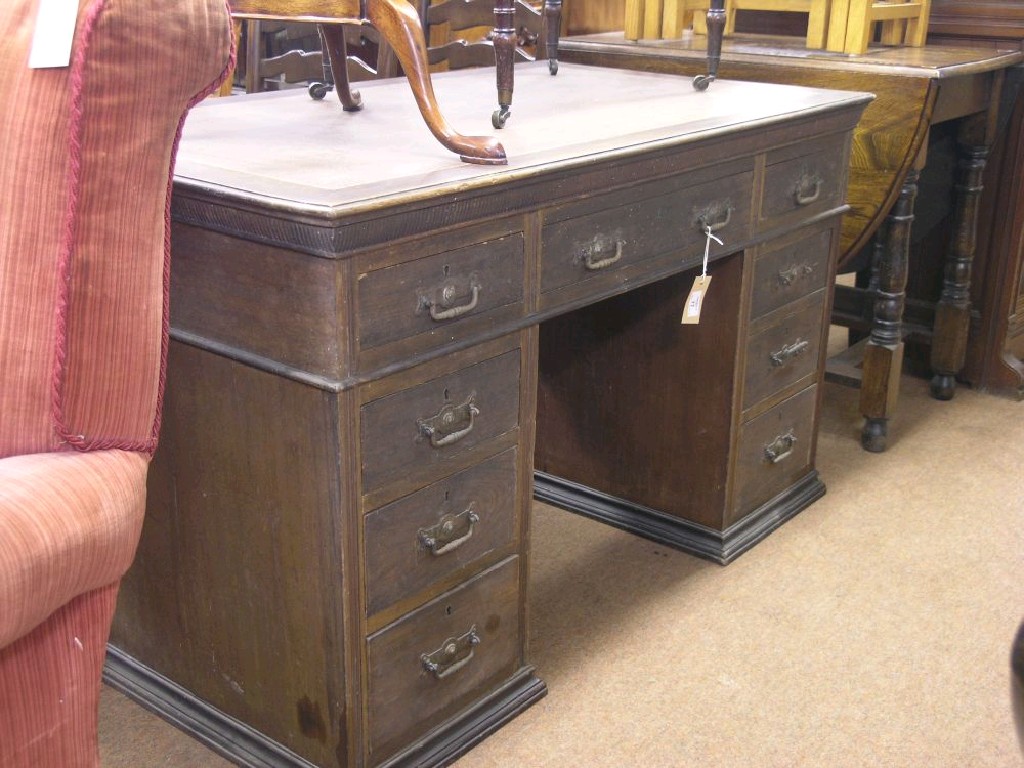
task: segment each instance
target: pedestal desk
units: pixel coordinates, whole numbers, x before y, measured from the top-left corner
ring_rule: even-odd
[[[944,262],[945,278],[940,298],[931,309],[927,323],[913,329],[931,345],[932,395],[944,400],[954,396],[955,377],[964,366],[970,319],[970,283],[983,171],[994,138],[1004,72],[1024,60],[1021,49],[997,51],[989,47],[948,47],[900,48],[873,46],[863,57],[806,49],[798,39],[739,34],[724,43],[719,74],[722,78],[872,91],[878,97],[868,108],[856,131],[851,159],[849,198],[851,209],[843,224],[841,268],[849,270],[877,230],[877,267],[869,285],[837,287],[835,321],[870,334],[862,353],[863,369],[855,371],[851,365],[843,375],[861,386],[861,409],[865,419],[862,441],[867,450],[882,451],[886,445],[888,421],[895,411],[903,356],[903,316],[910,236],[919,175],[926,162],[928,133],[939,124],[957,121],[959,152],[955,224],[947,251],[933,255]],[[691,75],[701,71],[706,45],[703,38],[687,34],[680,40],[625,41],[621,32],[565,37],[559,47],[563,60],[648,71]]]
[[[824,491],[813,464],[822,361],[851,133],[868,95],[786,87],[717,82],[704,94],[677,78],[568,65],[553,79],[544,64],[519,68],[522,100],[503,136],[510,164],[499,169],[461,164],[431,140],[402,81],[368,83],[365,111],[357,116],[291,91],[210,101],[192,112],[182,140],[173,196],[172,334],[161,446],[151,469],[146,525],[135,565],[123,583],[113,634],[107,680],[244,766],[438,765],[454,758],[546,692],[529,663],[526,589],[538,378],[567,360],[539,360],[539,324],[627,295],[672,294],[676,310],[661,325],[641,316],[653,361],[675,348],[687,356],[685,372],[593,370],[586,378],[594,391],[614,388],[643,407],[644,391],[673,388],[695,405],[677,414],[650,413],[644,432],[686,431],[694,442],[677,473],[694,471],[706,487],[694,512],[708,528],[760,509],[761,533]],[[484,126],[493,73],[467,70],[438,76],[436,86],[462,124]],[[707,226],[725,243],[710,253],[711,284],[700,325],[679,325],[683,304],[704,255]],[[608,434],[604,440],[626,466],[635,462],[633,436]],[[784,499],[785,515],[772,515],[772,499]]]

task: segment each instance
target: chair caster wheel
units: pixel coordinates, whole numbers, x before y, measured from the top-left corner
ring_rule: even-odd
[[[696,91],[706,91],[715,78],[714,76],[708,75],[699,75],[694,77],[692,85]]]
[[[311,83],[308,87],[308,93],[311,98],[316,101],[323,100],[328,92],[334,88],[329,83],[317,83]]]
[[[492,113],[492,124],[495,129],[500,129],[504,127],[510,115],[510,107],[506,106],[502,106],[497,110]]]

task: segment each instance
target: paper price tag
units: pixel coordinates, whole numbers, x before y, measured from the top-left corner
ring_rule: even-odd
[[[78,12],[78,0],[40,0],[29,58],[29,68],[33,69],[66,67],[70,65],[72,45]]]
[[[685,302],[684,311],[681,320],[681,324],[698,324],[700,319],[700,314],[703,307],[704,299],[707,293],[712,277],[711,275],[697,275]]]

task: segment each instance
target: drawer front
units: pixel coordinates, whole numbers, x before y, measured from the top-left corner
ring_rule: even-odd
[[[754,287],[751,318],[755,319],[826,286],[829,272],[829,259],[831,244],[831,228],[806,234],[797,240],[760,254],[755,263]]]
[[[421,336],[417,349],[433,348],[464,338],[476,324],[473,319],[493,315],[503,308],[514,315],[522,314],[523,303],[524,241],[521,231],[508,236],[414,259],[395,265],[372,270],[359,276],[357,318],[360,349],[370,349],[410,337]]]
[[[821,290],[807,299],[767,317],[752,327],[745,364],[743,408],[749,408],[770,395],[813,373],[817,368],[823,331],[825,290]]]
[[[753,173],[746,172],[690,186],[678,182],[647,185],[627,192],[607,196],[576,207],[580,214],[543,226],[542,247],[543,257],[541,291],[549,292],[585,281],[612,275],[623,269],[653,257],[673,253],[689,256],[702,254],[706,239],[701,224],[708,223],[728,249],[730,243],[738,243],[749,236]]]
[[[360,423],[363,493],[367,493],[411,473],[425,473],[432,479],[446,475],[445,464],[471,450],[479,444],[515,429],[519,422],[520,351],[516,349],[452,373],[367,403],[361,408]]]
[[[449,477],[367,515],[364,532],[367,614],[371,615],[406,597],[415,594],[460,570],[486,560],[488,555],[509,546],[513,542],[515,521],[517,449],[511,449],[479,465]]]
[[[841,138],[831,138],[789,147],[769,153],[766,162],[765,188],[761,214],[761,220],[784,220],[795,215],[805,217],[832,209],[844,201],[847,169],[845,162],[846,155]]]
[[[787,399],[772,409],[742,426],[737,452],[735,497],[731,512],[726,518],[726,527],[799,481],[811,467],[817,394],[816,384]]]
[[[512,676],[521,667],[521,638],[519,616],[519,561],[515,556],[413,612],[367,639],[369,744],[372,765],[381,761]]]

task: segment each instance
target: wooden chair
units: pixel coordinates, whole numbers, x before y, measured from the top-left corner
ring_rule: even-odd
[[[736,23],[736,12],[741,10],[808,13],[808,27],[805,45],[809,48],[825,48],[832,0],[725,0],[726,17],[725,36],[734,35]],[[677,38],[681,36],[682,30],[692,26],[694,34],[707,35],[706,17],[704,13],[709,9],[709,0],[665,0],[661,17],[660,38]],[[652,14],[657,14],[657,0],[627,0],[626,39],[659,37],[652,33]],[[638,28],[636,20],[632,22],[638,37],[632,37],[630,33],[630,5],[643,7]]]
[[[725,35],[731,35],[735,32],[736,11],[743,10],[787,12],[798,12],[808,14],[808,25],[806,39],[806,48],[822,49],[826,48],[831,0],[726,0],[727,17]]]
[[[709,0],[665,0],[660,23],[660,37],[664,39],[673,39],[681,37],[683,30],[691,28],[695,34],[707,35],[706,14],[709,7]],[[636,27],[637,37],[632,37],[627,33],[627,39],[647,38],[655,35],[641,34],[641,27]],[[645,23],[646,19],[642,17],[640,21],[642,28],[646,31]],[[656,11],[651,20],[652,25],[656,26]],[[627,15],[631,3],[627,0]],[[649,7],[643,5],[645,12]],[[630,24],[627,20],[627,31]]]
[[[422,24],[415,8],[405,0],[229,0],[229,6],[237,28],[247,20],[280,20],[318,24],[329,57],[335,91],[345,110],[356,111],[362,107],[359,95],[350,89],[347,68],[347,46],[344,25],[360,26],[367,24],[373,26],[394,52],[406,76],[423,120],[436,139],[447,149],[457,154],[466,162],[482,164],[503,164],[507,161],[504,148],[494,137],[466,136],[457,132],[442,115],[432,87]],[[511,62],[508,77],[511,81]]]
[[[550,74],[557,74],[557,44],[560,19],[560,3],[545,2],[541,11],[522,0],[511,0],[510,22],[497,15],[494,0],[442,0],[423,8],[422,13],[428,45],[428,59],[432,70],[498,65],[500,47],[507,46],[510,50],[505,53],[514,61],[532,61],[547,55]],[[499,108],[491,117],[495,128],[502,128],[510,114],[513,84],[510,77],[506,83],[498,71]]]
[[[876,23],[881,25],[880,40],[883,44],[922,47],[926,41],[931,0],[833,0],[828,37],[828,50],[841,51],[850,54],[864,54],[873,38]]]

